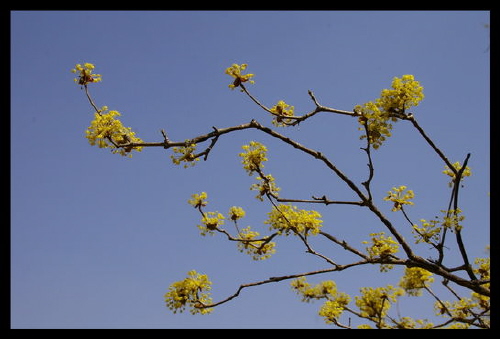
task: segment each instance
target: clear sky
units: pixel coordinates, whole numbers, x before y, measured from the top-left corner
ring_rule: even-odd
[[[414,111],[415,118],[452,162],[463,161],[469,151],[472,174],[461,189],[460,203],[465,215],[463,235],[471,258],[486,256],[484,248],[489,244],[490,141],[490,66],[489,11],[386,12],[299,11],[117,12],[13,11],[11,21],[11,328],[329,328],[317,314],[322,302],[306,304],[291,290],[288,281],[243,290],[239,297],[215,309],[211,315],[172,314],[162,299],[171,282],[183,279],[192,268],[209,276],[213,283],[212,298],[217,302],[234,293],[239,285],[277,276],[328,268],[327,263],[305,252],[304,246],[295,237],[277,239],[277,253],[268,261],[254,262],[222,236],[202,237],[196,227],[201,216],[187,202],[192,193],[208,192],[208,209],[226,213],[233,204],[248,211],[240,226],[250,225],[262,234],[269,232],[263,222],[272,206],[256,200],[249,187],[254,181],[242,168],[238,155],[242,145],[256,139],[269,148],[265,171],[274,175],[282,197],[308,199],[313,195],[342,200],[355,199],[344,184],[316,160],[257,131],[244,131],[221,137],[207,160],[187,169],[171,164],[171,150],[147,148],[129,159],[89,145],[83,134],[93,117],[92,109],[70,71],[76,63],[93,62],[104,81],[89,88],[97,104],[122,112],[121,121],[145,141],[163,141],[159,131],[164,128],[171,140],[180,141],[210,132],[213,127],[227,127],[255,120],[270,126],[270,118],[245,95],[227,87],[231,80],[223,71],[233,63],[247,63],[256,83],[247,88],[268,107],[281,100],[295,106],[296,113],[305,113],[315,108],[306,91],[312,90],[322,105],[347,110],[378,97],[382,89],[389,88],[393,77],[412,73],[424,88],[425,99]],[[407,223],[382,199],[393,186],[406,185],[415,191],[415,206],[407,208],[412,220],[431,219],[447,206],[449,197],[448,178],[441,173],[445,165],[407,122],[398,122],[390,139],[374,155],[373,193],[381,209],[409,240],[412,236]],[[358,184],[367,178],[366,158],[355,118],[323,113],[297,127],[278,131],[324,154]],[[359,207],[304,205],[305,209],[317,208],[323,215],[325,230],[363,250],[369,233],[384,230],[374,218]],[[397,285],[402,270],[381,274],[374,265],[310,278],[311,283],[334,279],[339,290],[356,295],[362,286]],[[432,318],[432,300],[406,297],[398,306],[401,315]],[[319,240],[312,245],[341,264],[354,260],[340,248]],[[454,245],[449,244],[447,265],[461,264]],[[423,245],[416,251],[425,258],[434,254]],[[439,278],[434,287],[441,292]]]

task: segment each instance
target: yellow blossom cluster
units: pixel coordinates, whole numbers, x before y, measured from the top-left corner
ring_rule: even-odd
[[[449,187],[452,187],[456,179],[456,177],[455,172],[454,172],[447,166],[445,166],[445,171],[444,169],[442,173],[447,175],[451,177],[453,179],[448,183]],[[460,179],[461,181],[466,177],[470,176],[472,174],[469,166],[466,166],[462,174]],[[454,168],[457,172],[461,169],[462,165],[461,166],[460,162],[456,162],[452,164]]]
[[[117,153],[123,156],[132,156],[131,152],[132,150],[141,151],[143,147],[137,146],[126,146],[127,144],[140,143],[144,142],[140,138],[136,137],[134,132],[129,128],[123,126],[121,121],[115,117],[122,115],[118,111],[112,110],[108,111],[106,105],[98,112],[94,114],[94,119],[86,131],[86,137],[91,145],[97,145],[101,148],[110,148],[113,153]],[[122,148],[121,145],[125,145]]]
[[[402,116],[406,110],[413,106],[417,106],[424,97],[423,92],[423,88],[418,81],[414,80],[414,75],[404,75],[400,78],[394,77],[392,84],[392,89],[386,89],[382,90],[380,97],[373,102],[371,101],[364,104],[355,106],[354,111],[361,115],[358,121],[363,126],[358,129],[367,132],[359,138],[363,139],[367,138],[374,149],[378,149],[387,138],[391,136],[392,125],[391,122],[396,122],[398,118]]]
[[[236,64],[232,64],[232,66],[226,69],[225,72],[227,74],[234,78],[234,79],[233,83],[229,85],[229,88],[233,89],[240,86],[243,82],[248,82],[252,84],[254,83],[254,81],[250,79],[255,75],[253,74],[242,74],[240,73],[246,69],[248,65],[246,64],[242,64],[240,65]]]
[[[294,106],[289,105],[284,102],[285,101],[280,100],[280,101],[269,110],[276,115],[272,121],[273,125],[277,126],[278,127],[286,126],[291,123],[293,122],[293,120],[286,117],[290,117],[294,116]]]
[[[252,257],[253,260],[263,260],[268,259],[271,255],[275,253],[275,243],[264,238],[261,240],[254,240],[258,239],[260,235],[259,232],[252,231],[249,225],[248,227],[244,228],[239,232],[238,243],[238,248],[241,253],[245,252]]]
[[[413,224],[413,230],[416,241],[417,244],[421,242],[430,243],[433,241],[438,241],[440,238],[441,227],[438,220],[432,219],[428,221],[425,219],[421,219],[420,221],[422,225],[420,228],[417,224]]]
[[[432,273],[424,269],[417,267],[406,267],[404,276],[400,279],[399,286],[404,289],[407,294],[411,296],[420,296],[422,293],[422,288],[428,287],[434,280]]]
[[[394,77],[391,85],[392,89],[386,89],[382,90],[380,98],[377,103],[378,105],[383,111],[391,113],[403,113],[408,109],[414,106],[417,106],[424,97],[423,92],[423,88],[418,81],[415,80],[413,75],[404,75],[400,78]]]
[[[194,153],[196,149],[196,144],[191,142],[189,139],[185,141],[186,146],[178,147],[173,147],[172,150],[175,153],[171,157],[172,162],[177,165],[184,163],[183,168],[187,168],[194,165],[199,159]]]
[[[383,198],[385,199],[383,200],[395,202],[393,206],[392,211],[396,211],[401,210],[403,204],[413,205],[414,203],[408,200],[414,198],[414,192],[411,190],[407,190],[406,191],[407,187],[403,185],[401,186],[392,188],[392,191],[389,191],[387,196]]]
[[[370,258],[384,258],[389,256],[399,251],[399,244],[390,237],[386,237],[384,232],[377,233],[370,233],[371,243],[367,241],[361,242],[365,244],[370,244],[370,246],[366,248]],[[390,264],[381,264],[380,271],[386,271],[392,268],[394,266]]]
[[[80,64],[76,64],[75,68],[70,71],[73,73],[78,73],[78,78],[75,78],[74,81],[83,86],[89,84],[87,83],[99,82],[103,79],[102,78],[100,74],[93,74],[93,71],[95,67],[92,63],[84,63],[83,66]]]
[[[213,235],[217,227],[222,225],[224,224],[225,216],[218,212],[204,212],[201,221],[202,225],[198,225],[198,227],[202,236],[204,236],[208,234]]]
[[[198,208],[206,206],[208,203],[207,198],[207,194],[206,192],[202,192],[199,194],[193,194],[191,195],[191,199],[187,200],[189,201],[187,202],[195,208]]]
[[[232,206],[229,211],[229,219],[235,221],[244,217],[246,213],[245,212],[242,207]]]
[[[291,281],[291,287],[302,297],[302,301],[309,302],[313,300],[326,299],[325,303],[321,307],[318,314],[323,317],[326,323],[335,323],[350,302],[350,297],[346,293],[338,292],[336,285],[334,281],[324,281],[314,286],[312,286],[307,282],[305,277],[301,277]]]
[[[459,232],[462,228],[463,226],[459,223],[465,219],[465,216],[461,215],[462,211],[458,207],[456,210],[452,209],[447,211],[445,210],[440,211],[446,214],[443,218],[443,221],[442,226],[446,228],[448,228],[455,232]]]
[[[285,204],[281,204],[277,206],[273,206],[272,211],[268,213],[269,218],[264,223],[269,224],[271,229],[278,230],[278,233],[287,235],[290,233],[306,235],[317,235],[319,232],[322,225],[321,215],[319,212],[312,210],[311,211],[299,209],[295,206]]]
[[[243,145],[242,148],[245,152],[238,153],[242,159],[242,163],[244,168],[247,172],[250,175],[257,171],[258,172],[263,166],[263,162],[268,160],[266,156],[267,152],[267,148],[262,144],[258,142],[254,141],[250,141],[249,145]]]
[[[486,258],[475,258],[474,264],[478,266],[472,270],[473,272],[478,275],[480,280],[485,281],[490,281],[490,257]],[[490,309],[490,298],[475,292],[472,292],[472,297],[475,301],[479,307],[486,311]],[[490,282],[486,282],[483,286],[490,288]]]
[[[183,312],[187,306],[190,307],[190,312],[193,314],[205,314],[209,313],[214,309],[210,308],[204,308],[203,306],[211,303],[213,301],[207,292],[211,289],[212,282],[209,279],[207,275],[197,273],[194,269],[188,272],[188,277],[181,281],[175,282],[170,285],[169,290],[164,296],[167,307],[175,313],[178,311]]]
[[[376,288],[368,287],[361,288],[361,296],[356,296],[355,299],[356,299],[355,304],[359,307],[361,316],[374,320],[378,323],[385,318],[391,306],[391,302],[393,303],[397,301],[398,297],[404,295],[404,290],[400,288],[395,288],[391,285],[387,285],[386,287],[380,287]]]
[[[462,297],[459,300],[451,302],[452,301],[435,301],[434,307],[436,314],[445,317],[449,317],[455,320],[465,320],[468,318],[475,317],[475,314],[485,311],[489,312],[489,301],[488,303],[488,307],[486,310],[482,307],[478,301],[471,298]],[[453,324],[450,328],[468,328],[470,325],[466,322],[459,322]],[[485,298],[489,300],[486,296]]]
[[[276,186],[274,177],[270,174],[268,174],[263,177],[259,176],[255,177],[260,182],[256,184],[252,184],[250,188],[252,190],[258,191],[258,194],[256,196],[257,200],[263,201],[263,197],[268,194],[275,196],[279,196],[277,192],[281,189],[280,188]]]

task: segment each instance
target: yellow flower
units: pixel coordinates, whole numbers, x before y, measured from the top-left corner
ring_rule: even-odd
[[[399,244],[390,237],[385,237],[385,232],[381,232],[377,233],[370,233],[371,238],[371,246],[366,248],[370,258],[384,258],[389,256],[399,251]],[[386,271],[392,268],[394,266],[390,264],[381,264],[380,271]],[[365,244],[370,244],[368,241],[361,242]]]
[[[402,78],[394,78],[392,84],[392,89],[385,89],[381,91],[381,95],[374,102],[370,101],[362,105],[356,105],[354,110],[362,115],[358,120],[362,126],[358,129],[366,132],[359,139],[368,138],[369,143],[373,146],[374,149],[378,149],[387,138],[391,136],[392,125],[391,122],[396,122],[404,114],[406,110],[413,106],[417,106],[424,97],[423,92],[423,87],[415,80],[413,75],[403,75]]]
[[[271,241],[261,240],[253,240],[259,238],[259,232],[251,231],[250,225],[240,231],[239,234],[238,248],[241,253],[245,252],[249,255],[251,255],[253,260],[263,260],[268,259],[271,255],[275,253],[275,243]]]
[[[242,149],[246,151],[238,154],[242,159],[242,163],[244,168],[250,176],[254,172],[260,170],[263,166],[262,162],[267,161],[266,152],[267,154],[267,148],[262,144],[258,142],[254,141],[250,141],[249,145],[243,145]]]
[[[213,235],[218,226],[220,226],[224,224],[224,220],[225,218],[221,213],[217,212],[206,212],[208,213],[203,213],[203,216],[201,221],[203,225],[197,225],[200,230],[201,235],[205,236],[207,234]]]
[[[456,179],[456,176],[454,172],[447,166],[445,166],[445,170],[441,173],[448,175],[453,179],[448,183],[449,187],[452,187]],[[471,170],[469,166],[466,166],[463,172],[462,173],[460,180],[462,181],[465,177],[467,177],[471,175]],[[452,164],[455,170],[458,172],[462,166],[460,162],[456,162]]]
[[[234,221],[235,221],[244,217],[245,215],[245,211],[240,207],[232,206],[229,211],[229,218]]]
[[[361,288],[362,296],[355,296],[356,304],[359,308],[363,317],[365,317],[377,320],[384,318],[391,306],[391,302],[396,302],[398,297],[403,295],[404,291],[399,288],[394,288],[391,284],[386,287],[372,288],[371,287]]]
[[[274,181],[274,177],[270,174],[269,175],[265,175],[264,178],[257,176],[256,179],[260,182],[257,184],[252,184],[250,188],[251,190],[255,190],[259,192],[256,197],[258,199],[262,201],[263,201],[263,197],[268,194],[270,194],[274,196],[277,196],[280,189],[281,188],[277,187]]]
[[[392,89],[384,89],[381,94],[379,105],[384,111],[391,113],[403,113],[412,106],[417,106],[424,97],[423,92],[423,88],[418,81],[414,80],[414,75],[404,75],[400,78],[393,78]]]
[[[357,128],[366,132],[360,138],[361,140],[367,138],[374,149],[378,149],[386,139],[386,138],[391,136],[392,125],[389,121],[388,114],[380,109],[377,105],[378,104],[371,101],[362,105],[357,105],[354,110],[360,113],[361,117],[358,118],[358,122],[363,126]]]
[[[400,279],[399,286],[402,288],[411,296],[419,296],[422,294],[421,289],[426,287],[435,280],[432,276],[432,273],[424,269],[417,267],[406,267],[404,276]]]
[[[333,300],[327,300],[323,305],[318,313],[319,315],[323,317],[326,324],[335,323],[343,312],[350,301],[349,295],[343,293],[339,293]]]
[[[233,64],[233,65],[225,70],[225,73],[235,78],[232,84],[229,85],[229,88],[233,89],[239,86],[244,82],[249,82],[253,84],[254,82],[253,80],[249,80],[255,75],[253,74],[248,74],[244,75],[240,72],[246,69],[248,65],[246,64],[237,65],[239,64]]]
[[[95,82],[99,82],[102,80],[100,74],[94,74],[92,73],[95,67],[93,64],[89,63],[84,63],[83,67],[81,64],[76,64],[75,68],[70,71],[73,73],[78,73],[78,77],[73,80],[78,83],[80,85],[86,85],[89,83]]]
[[[132,156],[131,152],[132,150],[141,151],[143,147],[137,146],[133,147],[129,146],[120,147],[120,146],[135,143],[140,143],[144,142],[140,138],[136,137],[134,132],[129,128],[123,126],[120,120],[115,118],[121,115],[118,111],[111,110],[106,113],[102,112],[108,109],[105,105],[100,111],[94,114],[94,119],[86,131],[86,137],[91,145],[97,145],[101,148],[110,148],[113,153],[117,153],[123,156]]]
[[[279,127],[280,126],[286,126],[292,122],[294,121],[292,119],[288,119],[287,117],[294,116],[294,106],[291,106],[287,104],[283,101],[281,100],[274,106],[269,110],[279,116],[275,116],[272,122],[275,126]]]
[[[459,223],[465,219],[465,216],[461,215],[462,211],[458,207],[456,210],[452,209],[447,211],[446,210],[442,210],[440,211],[446,215],[443,218],[443,222],[444,223],[440,224],[446,228],[450,228],[452,231],[456,232],[461,230],[463,226]]]
[[[182,313],[185,309],[186,306],[191,307],[190,312],[193,314],[208,314],[214,309],[210,308],[204,308],[203,305],[211,304],[212,300],[209,296],[210,294],[205,291],[210,291],[212,282],[208,278],[208,276],[197,273],[194,269],[188,272],[188,277],[181,281],[172,283],[169,287],[169,291],[164,296],[167,307],[175,313],[178,311]]]
[[[281,204],[276,207],[273,206],[272,211],[268,214],[270,218],[263,223],[270,224],[270,229],[276,229],[281,234],[287,235],[292,232],[306,235],[317,235],[319,232],[322,225],[321,214],[315,210],[310,211],[299,209],[295,206]]]
[[[426,219],[421,219],[422,227],[418,227],[415,223],[413,226],[413,230],[417,245],[419,242],[431,243],[433,239],[434,241],[438,241],[440,238],[441,227],[439,225],[439,220],[431,220],[427,221]]]
[[[396,211],[401,210],[402,206],[402,205],[406,204],[411,205],[415,204],[413,202],[409,201],[410,199],[414,198],[414,193],[412,190],[408,190],[404,192],[405,191],[407,187],[403,185],[398,188],[394,187],[393,187],[392,191],[388,191],[388,196],[385,197],[384,200],[394,202],[394,207],[393,205],[392,211]]]
[[[302,301],[305,302],[322,299],[327,299],[319,311],[319,315],[323,317],[326,323],[335,323],[350,302],[350,296],[342,292],[338,292],[335,282],[330,280],[321,282],[315,286],[311,286],[306,280],[307,279],[303,276],[292,281],[291,284],[292,289],[294,289],[296,293],[302,296]]]
[[[196,150],[196,144],[189,141],[191,140],[186,140],[186,146],[178,147],[173,147],[172,150],[174,154],[170,156],[171,159],[174,164],[179,165],[182,163],[184,163],[183,167],[186,168],[194,166],[199,159],[194,153]]]
[[[296,293],[302,296],[302,301],[305,302],[333,297],[337,296],[337,288],[335,282],[330,280],[321,282],[314,287],[309,284],[304,276],[303,276],[291,281],[291,285],[292,289],[294,289]]]
[[[208,203],[207,198],[207,194],[206,192],[202,192],[199,194],[195,194],[191,195],[191,199],[187,201],[190,204],[195,208],[203,207],[207,205]]]

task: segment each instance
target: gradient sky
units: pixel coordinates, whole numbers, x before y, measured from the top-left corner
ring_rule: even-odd
[[[92,62],[103,77],[102,83],[89,86],[96,104],[122,112],[121,121],[145,141],[163,141],[159,131],[164,128],[171,140],[180,141],[210,132],[213,126],[223,128],[256,120],[270,126],[270,118],[243,94],[226,86],[232,81],[223,71],[233,63],[247,63],[256,83],[247,87],[263,103],[272,107],[279,99],[295,106],[296,113],[310,112],[314,107],[306,91],[312,90],[322,105],[347,110],[378,97],[382,89],[389,88],[393,77],[412,73],[424,87],[425,99],[413,112],[420,124],[452,162],[463,161],[468,152],[473,175],[465,180],[459,200],[465,215],[463,235],[471,258],[486,256],[485,246],[489,244],[490,124],[489,11],[426,12],[252,11],[169,12],[11,11],[11,328],[331,328],[316,314],[322,303],[302,303],[286,281],[243,290],[239,297],[215,309],[211,315],[172,314],[164,305],[163,296],[172,282],[183,279],[192,268],[213,280],[212,298],[217,302],[234,293],[239,285],[277,276],[328,268],[325,262],[305,252],[304,246],[293,237],[277,239],[277,253],[268,261],[254,262],[221,236],[201,237],[197,228],[200,216],[187,202],[191,194],[206,191],[210,199],[206,210],[226,213],[233,204],[248,211],[240,226],[250,225],[264,235],[269,231],[263,223],[271,206],[255,199],[249,187],[254,181],[242,168],[237,154],[250,139],[264,143],[269,149],[265,171],[274,175],[282,197],[304,199],[325,194],[331,199],[354,200],[351,190],[316,160],[257,131],[244,131],[221,137],[207,160],[187,169],[171,164],[171,150],[147,148],[129,159],[89,145],[83,134],[92,119],[92,109],[70,71],[77,63]],[[447,206],[449,197],[448,178],[441,173],[445,166],[409,123],[398,122],[390,139],[373,154],[375,173],[372,190],[380,208],[409,240],[413,238],[407,223],[382,199],[393,186],[406,185],[415,191],[415,205],[406,209],[413,220],[431,219]],[[367,161],[355,118],[321,113],[296,128],[278,130],[306,146],[321,151],[358,184],[367,179]],[[304,205],[305,210],[315,208],[323,214],[324,230],[362,249],[370,233],[384,230],[371,215],[358,207]],[[377,266],[365,267],[308,278],[313,283],[328,279],[335,280],[339,290],[356,295],[362,286],[397,285],[403,268],[380,274]],[[433,318],[431,298],[404,298],[397,307],[401,315]],[[313,247],[342,264],[355,260],[343,250],[318,238]],[[461,264],[455,245],[449,244],[447,265]],[[421,244],[416,253],[426,257],[434,254]],[[440,279],[436,279],[435,290],[441,292]]]

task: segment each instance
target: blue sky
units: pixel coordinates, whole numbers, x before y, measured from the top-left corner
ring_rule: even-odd
[[[256,120],[270,126],[270,118],[242,93],[228,89],[231,79],[223,71],[233,63],[247,63],[256,83],[248,88],[262,102],[271,107],[280,99],[294,106],[297,113],[310,112],[314,107],[306,91],[312,90],[322,105],[345,110],[376,98],[383,88],[389,88],[393,77],[412,73],[424,86],[425,99],[414,111],[415,118],[452,162],[463,161],[469,151],[473,176],[467,178],[459,201],[466,217],[463,234],[471,258],[485,256],[485,246],[489,244],[490,126],[490,88],[489,11],[426,12],[256,11],[164,12],[11,11],[11,328],[329,328],[317,314],[322,303],[303,304],[286,281],[243,290],[239,297],[219,307],[209,316],[170,313],[162,299],[171,282],[183,279],[190,269],[208,275],[213,282],[212,296],[215,302],[233,294],[239,285],[278,276],[327,268],[326,263],[308,254],[297,238],[278,238],[277,253],[268,261],[254,262],[223,237],[201,237],[196,227],[200,216],[187,202],[192,193],[208,192],[210,209],[225,213],[234,204],[248,211],[240,226],[250,225],[264,235],[269,204],[257,201],[248,187],[255,181],[242,169],[238,155],[242,145],[254,140],[262,142],[269,148],[265,171],[274,175],[282,197],[304,199],[325,194],[332,199],[353,199],[352,192],[317,161],[257,131],[244,131],[221,137],[208,160],[188,169],[172,165],[170,149],[148,148],[129,159],[89,145],[83,134],[92,119],[92,109],[70,72],[76,63],[93,62],[104,81],[89,88],[97,105],[120,111],[124,125],[132,127],[144,141],[163,141],[159,131],[164,128],[171,140],[180,141],[210,132],[213,126],[223,128]],[[382,211],[391,218],[408,240],[412,238],[408,225],[382,198],[395,185],[406,185],[415,191],[415,205],[407,209],[413,220],[431,219],[447,206],[449,197],[448,180],[441,172],[445,166],[409,124],[396,123],[392,137],[374,154],[375,175],[372,189]],[[278,130],[306,146],[321,151],[358,184],[366,179],[367,169],[355,118],[321,113],[296,128]],[[384,230],[366,211],[349,206],[305,206],[308,210],[316,207],[323,214],[324,230],[361,248],[369,233]],[[397,285],[402,269],[380,274],[377,267],[365,267],[309,278],[314,283],[328,279],[335,280],[339,290],[356,295],[362,286]],[[432,301],[427,298],[406,298],[397,306],[402,315],[432,318]],[[354,260],[346,252],[319,239],[313,246],[342,264]],[[461,264],[454,245],[450,244],[447,265]],[[433,254],[423,245],[416,252],[425,257]],[[434,288],[442,292],[438,278]]]

